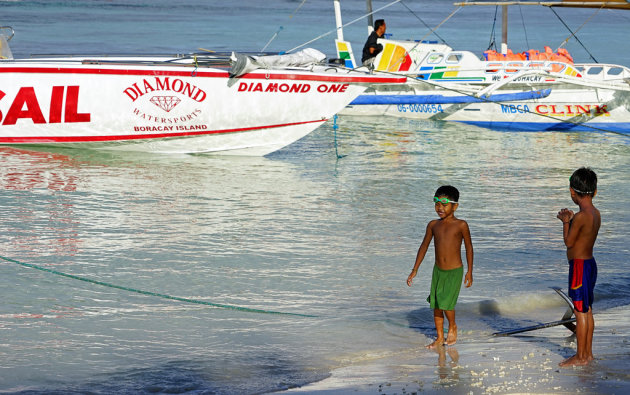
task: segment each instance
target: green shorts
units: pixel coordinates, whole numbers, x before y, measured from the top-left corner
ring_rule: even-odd
[[[427,302],[429,302],[432,309],[449,310],[454,310],[461,287],[463,276],[463,266],[455,269],[447,270],[442,270],[436,265],[434,265],[432,276],[431,289]]]

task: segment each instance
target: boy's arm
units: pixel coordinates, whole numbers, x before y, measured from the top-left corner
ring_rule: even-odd
[[[427,226],[424,238],[418,250],[414,266],[407,280],[407,285],[411,286],[413,279],[416,275],[419,267],[427,251],[433,236],[432,232],[432,228],[435,221],[431,221]]]
[[[573,215],[571,220],[566,222],[563,219],[563,237],[566,248],[572,248],[574,247],[581,229],[585,224],[586,217],[581,213],[578,212],[577,214]]]
[[[567,247],[570,248],[567,243],[567,239],[569,235],[569,231],[572,227],[572,221],[575,216],[573,211],[563,208],[557,213],[557,218],[561,220],[563,224],[563,239]],[[577,227],[576,228],[577,231]]]
[[[468,269],[465,278],[464,282],[466,287],[472,286],[473,280],[473,274],[472,276],[473,268],[474,252],[469,228],[467,222],[463,221],[462,231],[464,243],[466,251],[466,257]]]

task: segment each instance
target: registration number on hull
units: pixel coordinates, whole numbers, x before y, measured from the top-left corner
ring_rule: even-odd
[[[405,112],[426,113],[439,113],[443,112],[443,108],[441,104],[397,104],[397,111],[405,113]]]

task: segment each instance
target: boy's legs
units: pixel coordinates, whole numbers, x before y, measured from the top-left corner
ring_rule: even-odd
[[[590,308],[588,313],[583,313],[577,310],[574,310],[576,317],[576,331],[577,351],[575,355],[560,363],[559,366],[575,366],[586,365],[588,362],[587,350],[590,350],[590,346],[587,347],[589,336],[589,329],[590,325],[589,314],[590,313],[592,320],[592,312]],[[592,342],[592,333],[591,331],[590,338]]]
[[[592,342],[594,330],[594,319],[593,315],[592,308],[589,308],[587,315],[587,319],[588,327],[587,331],[586,348],[586,356],[588,362],[594,359],[592,351]]]
[[[560,363],[560,366],[586,365],[593,359],[592,348],[592,341],[594,329],[594,320],[592,310],[592,305],[594,298],[593,292],[597,277],[597,266],[594,258],[584,260],[578,259],[574,260],[570,260],[569,279],[569,296],[576,307],[574,311],[576,318],[576,331],[577,351],[575,355]],[[588,306],[587,312],[581,312],[577,309],[582,308]]]
[[[449,327],[446,340],[446,344],[450,346],[455,344],[457,339],[457,326],[455,322],[455,310],[444,310],[444,312],[449,322]]]
[[[434,321],[437,333],[437,339],[432,343],[426,346],[426,348],[433,348],[444,345],[444,329],[443,331],[444,317],[443,310],[439,309],[434,309],[434,315],[433,313]]]

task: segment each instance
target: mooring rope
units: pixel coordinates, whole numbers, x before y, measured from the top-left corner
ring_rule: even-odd
[[[338,152],[337,132],[337,131],[339,127],[337,122],[338,118],[338,114],[335,114],[333,118],[334,141],[335,151],[337,159],[341,159],[347,155],[340,155]]]
[[[395,4],[403,0],[395,0],[390,3],[384,6],[380,7],[380,8],[362,16],[342,25],[339,29],[341,29],[362,20],[363,19]],[[335,29],[322,34],[298,46],[288,50],[284,53],[290,53],[294,51],[312,43],[325,37],[329,35],[337,32],[338,28]]]
[[[581,41],[576,35],[577,31],[574,33],[570,28],[552,7],[548,7],[556,16],[565,27],[571,34],[571,36],[564,40],[562,44],[558,48],[562,47],[571,37],[574,37],[576,40],[583,48],[589,55],[595,63],[599,63],[594,57],[588,49]],[[579,27],[578,31],[593,17],[599,12],[600,8],[586,21]]]
[[[433,29],[421,18],[410,8],[407,5],[404,1],[401,1],[401,4],[415,17],[428,29],[446,45],[449,45],[441,36],[437,34],[437,32]]]
[[[204,305],[218,308],[234,310],[243,312],[267,314],[314,318],[318,316],[313,315],[298,313],[273,311],[269,310],[251,308],[233,305],[214,303],[201,300],[174,296],[117,285],[104,282],[66,273],[36,265],[18,261],[1,255],[0,259],[26,267],[68,278],[85,282],[102,286],[155,297],[182,302]]]

